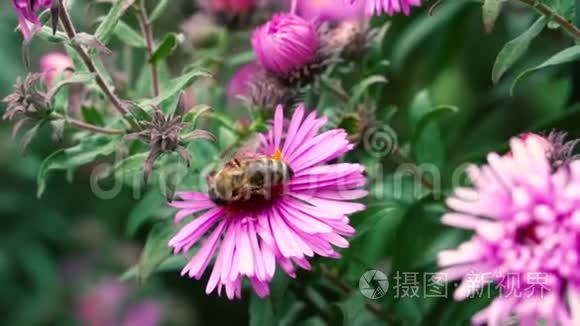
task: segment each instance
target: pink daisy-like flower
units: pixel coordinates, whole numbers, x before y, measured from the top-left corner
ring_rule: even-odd
[[[350,225],[347,215],[364,209],[365,205],[351,201],[365,197],[368,192],[360,188],[366,184],[363,167],[359,164],[342,163],[336,164],[326,164],[352,149],[353,145],[348,142],[346,131],[335,129],[320,133],[320,129],[327,122],[327,118],[317,118],[315,112],[307,114],[302,104],[295,111],[290,121],[285,123],[281,105],[276,110],[273,125],[268,133],[260,135],[261,143],[258,153],[285,162],[294,172],[284,186],[285,190],[272,194],[269,200],[254,201],[249,205],[219,205],[213,202],[206,193],[194,192],[179,192],[181,201],[172,202],[171,206],[181,209],[175,216],[176,224],[192,214],[203,213],[186,225],[168,242],[176,254],[188,252],[206,233],[210,235],[181,273],[199,280],[215,254],[216,258],[206,290],[208,294],[217,289],[219,295],[224,287],[228,298],[241,297],[242,279],[248,278],[255,292],[262,298],[269,294],[268,286],[278,265],[291,277],[295,277],[295,265],[308,270],[312,267],[307,259],[317,254],[326,257],[339,258],[333,246],[344,248],[350,245],[346,239],[356,232]]]
[[[41,57],[40,62],[40,67],[41,71],[44,75],[44,79],[45,83],[48,88],[52,87],[53,82],[56,77],[63,73],[66,69],[73,68],[73,63],[69,56],[63,53],[59,52],[50,52]]]
[[[42,26],[35,13],[39,10],[51,7],[53,0],[12,0],[13,7],[18,17],[19,23],[20,28],[25,39],[28,40],[32,37],[33,32],[30,28],[29,23],[33,25],[34,29],[38,29]]]
[[[314,24],[294,14],[288,13],[279,13],[274,15],[272,19],[264,25],[257,28],[252,35],[251,43],[259,64],[268,71],[282,76],[287,75],[314,61],[319,47],[319,38]]]
[[[492,283],[500,290],[500,294],[489,307],[474,316],[473,323],[478,324],[500,325],[507,324],[514,315],[522,325],[535,324],[541,319],[549,325],[580,325],[580,256],[580,161],[573,161],[555,168],[550,157],[550,146],[543,137],[536,135],[513,138],[510,143],[510,154],[501,156],[495,153],[488,154],[488,165],[467,169],[474,186],[458,188],[446,204],[454,211],[443,216],[443,223],[459,228],[471,230],[475,233],[472,238],[455,249],[442,251],[438,258],[439,265],[445,268],[440,274],[448,280],[462,279],[462,283],[454,293],[455,300],[463,300],[487,284]]]
[[[351,4],[359,2],[363,2],[365,7],[365,12],[369,15],[379,15],[385,13],[391,16],[398,13],[404,13],[405,15],[409,15],[412,7],[421,7],[421,0],[344,0],[347,4]]]
[[[353,4],[349,3],[344,4],[344,0],[309,0],[307,1],[299,1],[297,5],[297,12],[303,17],[309,19],[316,19],[322,21],[331,21],[354,20],[359,19],[364,17],[364,9],[362,1]]]

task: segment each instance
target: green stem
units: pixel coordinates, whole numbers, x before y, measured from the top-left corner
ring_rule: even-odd
[[[121,135],[125,134],[125,131],[120,129],[113,129],[101,127],[87,123],[82,121],[67,117],[53,111],[50,116],[50,120],[63,120],[66,124],[75,128],[92,132],[97,133],[112,135]]]
[[[76,37],[76,32],[67,8],[63,0],[59,0],[60,8],[59,12],[60,20],[67,37],[71,40],[70,45],[78,54],[87,68],[95,77],[95,81],[100,88],[119,113],[130,123],[132,127],[139,129],[138,124],[131,118],[130,113],[123,105],[121,101],[117,96],[112,89],[106,82],[100,71],[96,67],[96,65],[91,57],[83,47],[71,41]]]
[[[550,20],[551,20],[557,23],[569,34],[575,39],[578,40],[580,39],[580,28],[579,28],[565,18],[554,11],[553,9],[546,5],[540,0],[518,0],[521,2],[533,7],[539,12]]]
[[[140,0],[140,1],[137,5],[137,17],[139,21],[140,26],[146,42],[146,47],[148,58],[151,58],[155,47],[151,23],[149,20],[146,10],[144,0]],[[156,63],[150,63],[153,88],[153,92],[155,97],[160,96],[160,89],[158,71]]]

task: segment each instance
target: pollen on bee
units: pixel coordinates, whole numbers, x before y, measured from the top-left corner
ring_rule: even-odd
[[[273,155],[272,154],[272,159],[280,161],[282,161],[283,157],[282,153],[280,149],[276,149]]]

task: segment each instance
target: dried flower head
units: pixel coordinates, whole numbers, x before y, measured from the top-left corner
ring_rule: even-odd
[[[280,104],[287,107],[293,106],[300,101],[300,93],[293,87],[291,87],[278,78],[278,77],[260,69],[252,80],[248,82],[247,89],[247,93],[241,96],[246,103],[260,110],[267,111],[271,111],[273,107],[275,107]]]
[[[8,105],[2,117],[5,120],[10,120],[15,123],[13,132],[15,135],[24,123],[44,120],[48,118],[52,110],[50,103],[47,103],[45,92],[39,90],[43,76],[41,73],[31,73],[26,76],[24,80],[19,77],[13,86],[14,92],[2,100]]]
[[[183,121],[184,116],[187,112],[182,109],[178,109],[174,114],[166,115],[158,108],[154,106],[154,113],[151,121],[145,121],[141,122],[144,128],[142,131],[132,133],[126,136],[127,139],[140,139],[150,145],[150,151],[145,163],[143,174],[145,183],[147,182],[155,162],[159,157],[163,153],[177,152],[184,160],[189,168],[191,161],[191,157],[185,146],[191,140],[200,138],[215,141],[215,137],[208,131],[197,129],[185,135],[182,134],[189,125],[189,124]]]
[[[357,21],[342,21],[328,28],[321,36],[322,48],[324,52],[337,54],[342,58],[348,60],[358,60],[365,51],[372,46],[376,39],[378,34],[377,30],[371,28],[368,21],[359,20]]]

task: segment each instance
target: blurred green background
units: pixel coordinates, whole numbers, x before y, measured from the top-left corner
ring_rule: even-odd
[[[505,43],[523,32],[537,16],[533,10],[517,5],[508,5],[491,34],[483,32],[480,4],[468,1],[446,1],[430,17],[427,4],[410,17],[396,17],[383,43],[379,55],[390,62],[389,66],[378,68],[373,72],[383,74],[390,80],[376,100],[378,111],[393,105],[399,108],[392,126],[403,140],[410,134],[406,109],[418,90],[428,89],[435,104],[450,104],[459,108],[460,112],[443,119],[442,130],[448,173],[464,162],[481,162],[487,151],[504,149],[507,139],[524,131],[562,129],[574,137],[580,137],[579,85],[574,83],[573,78],[579,71],[570,65],[540,71],[517,85],[514,96],[509,93],[512,80],[522,68],[534,66],[572,43],[558,30],[544,31],[525,55],[497,86],[491,82],[491,71],[496,55]],[[135,237],[126,236],[127,217],[135,203],[128,189],[109,201],[95,198],[88,185],[90,166],[76,171],[71,179],[63,173],[54,173],[48,190],[42,198],[36,198],[36,174],[44,157],[64,145],[53,139],[49,130],[34,139],[26,153],[19,153],[18,137],[11,138],[9,122],[2,122],[0,129],[0,311],[5,325],[79,325],[78,302],[106,279],[116,278],[137,262],[147,233],[143,230]],[[196,282],[179,276],[177,272],[156,273],[146,284],[132,284],[123,306],[153,299],[162,309],[163,321],[169,325],[196,325],[232,323],[248,324],[248,299],[232,302],[204,293],[205,281]],[[381,262],[381,257],[412,255],[413,250],[429,256],[426,261],[432,262],[437,248],[446,244],[429,242],[444,228],[437,223],[440,211],[433,212],[429,223],[413,220],[414,212],[410,208],[394,223],[390,220],[380,220],[366,238],[353,240],[353,247],[345,252],[345,258],[360,253]],[[15,78],[24,74],[20,34],[15,31],[17,21],[8,1],[0,3],[0,37],[2,44],[0,51],[0,96],[8,96]],[[176,29],[195,10],[191,1],[175,1],[156,25],[156,36]],[[464,325],[474,309],[451,303],[447,309],[439,308],[423,314],[434,318],[410,319],[409,324],[445,320]],[[31,70],[38,70],[38,57],[54,48],[35,39],[30,46]],[[83,18],[99,10],[79,2],[73,15],[81,28],[92,29]],[[346,281],[356,287],[358,274],[354,273]],[[380,24],[385,18],[377,18],[375,23]],[[93,296],[95,307],[99,301]]]

